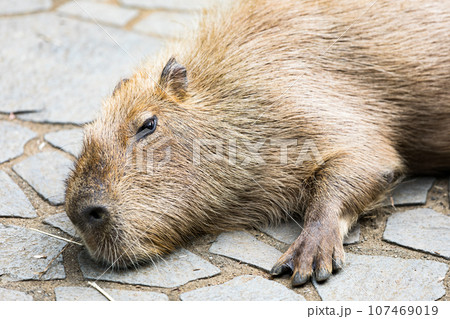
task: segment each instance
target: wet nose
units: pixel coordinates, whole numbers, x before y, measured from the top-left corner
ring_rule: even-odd
[[[105,207],[101,206],[89,206],[84,209],[83,209],[81,214],[86,223],[93,226],[99,226],[105,223],[109,217],[109,212]]]

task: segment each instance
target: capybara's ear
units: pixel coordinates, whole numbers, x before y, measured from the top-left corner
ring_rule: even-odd
[[[125,78],[121,80],[115,87],[112,94],[114,96],[117,92],[125,83],[129,81],[129,79],[127,78]]]
[[[159,84],[162,90],[167,94],[179,100],[184,100],[186,96],[188,83],[187,74],[186,68],[178,63],[173,56],[168,61],[161,74]]]

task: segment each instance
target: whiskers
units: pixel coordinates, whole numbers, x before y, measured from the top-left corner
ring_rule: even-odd
[[[108,267],[107,271],[110,269],[117,271],[127,269],[132,269],[136,270],[145,265],[151,264],[158,273],[161,274],[159,264],[162,262],[169,265],[161,253],[158,253],[159,249],[152,239],[150,239],[146,231],[134,229],[133,232],[123,232],[123,225],[115,225],[108,234],[97,239],[95,249],[93,249],[87,245],[89,252],[94,259]]]

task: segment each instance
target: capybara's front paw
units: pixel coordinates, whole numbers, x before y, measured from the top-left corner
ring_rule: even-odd
[[[333,271],[341,269],[344,263],[344,254],[343,243],[337,226],[326,226],[322,223],[313,223],[304,227],[301,234],[283,255],[279,259],[272,269],[271,274],[276,276],[286,273],[292,273],[292,286],[299,286],[307,282],[313,275],[317,281],[323,281],[330,277]]]

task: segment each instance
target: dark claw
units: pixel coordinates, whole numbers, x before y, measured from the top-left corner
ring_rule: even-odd
[[[344,262],[340,259],[333,259],[332,262],[333,270],[341,270],[343,268],[344,264]]]
[[[310,277],[311,276],[305,275],[304,276],[300,275],[297,271],[293,277],[292,282],[292,286],[296,287],[304,284],[308,281],[309,281]]]
[[[319,282],[323,281],[327,279],[331,276],[331,273],[326,269],[322,268],[315,272],[315,279]]]
[[[280,264],[282,265],[277,264],[275,265],[274,265],[270,272],[271,275],[278,276],[287,273],[292,273],[292,268],[287,264]]]

